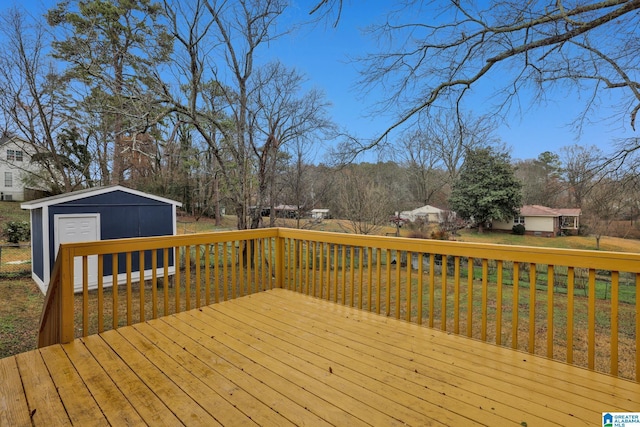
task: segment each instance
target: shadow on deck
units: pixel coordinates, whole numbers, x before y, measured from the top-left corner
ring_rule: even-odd
[[[328,302],[287,290],[275,289],[232,300],[48,347],[0,360],[0,425],[267,425],[493,425],[601,425],[602,413],[640,410],[640,384],[540,357]]]

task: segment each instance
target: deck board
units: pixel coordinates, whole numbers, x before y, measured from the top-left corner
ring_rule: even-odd
[[[224,425],[228,426],[345,425],[555,425],[601,425],[601,411],[637,411],[640,406],[640,384],[524,353],[327,302],[286,290],[276,289],[84,338],[65,345],[56,345],[0,360],[0,425]]]
[[[0,395],[0,425],[5,426],[31,425],[30,414],[15,356],[1,359],[0,359],[0,384],[2,384],[2,392]]]

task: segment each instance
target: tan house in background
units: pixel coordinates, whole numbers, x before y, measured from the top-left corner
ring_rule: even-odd
[[[532,235],[550,237],[558,236],[563,232],[574,234],[578,233],[579,225],[580,209],[556,209],[538,205],[525,205],[520,210],[520,215],[514,218],[510,221],[492,221],[491,226],[491,230],[511,232],[514,225],[521,224],[525,227],[525,234]]]

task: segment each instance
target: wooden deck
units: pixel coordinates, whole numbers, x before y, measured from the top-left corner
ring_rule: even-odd
[[[346,426],[369,425],[528,425],[601,425],[602,411],[640,411],[640,384],[457,336],[327,302],[280,288],[73,341],[65,345],[55,345],[0,360],[0,425],[154,425],[329,425]]]

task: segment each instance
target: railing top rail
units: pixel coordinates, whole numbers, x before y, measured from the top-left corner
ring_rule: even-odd
[[[193,245],[199,245],[257,238],[280,237],[329,243],[350,246],[358,246],[426,253],[437,253],[452,256],[479,258],[526,263],[531,263],[640,273],[640,254],[619,252],[536,247],[435,240],[398,237],[363,235],[283,228],[266,228],[262,229],[225,231],[184,235],[147,237],[107,240],[98,242],[72,243],[63,244],[71,251],[72,256],[95,255]]]
[[[265,229],[242,230],[224,231],[205,233],[200,233],[185,235],[160,236],[116,239],[90,242],[68,243],[62,244],[66,248],[70,249],[73,256],[95,255],[158,249],[190,245],[201,245],[215,243],[220,243],[238,240],[254,239],[276,237],[278,232],[278,228],[263,228]]]
[[[358,246],[426,253],[438,253],[447,255],[517,262],[554,265],[640,273],[640,254],[633,253],[555,248],[548,248],[512,245],[493,244],[396,237],[361,235],[281,228],[277,230],[280,237],[322,242],[352,246]]]

